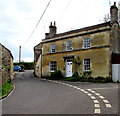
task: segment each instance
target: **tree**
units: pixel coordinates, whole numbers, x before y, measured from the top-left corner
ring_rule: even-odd
[[[105,14],[104,17],[103,21],[105,22],[109,22],[110,21],[110,17],[109,13],[107,14]]]
[[[78,56],[74,58],[73,62],[75,65],[76,70],[75,68],[76,71],[75,72],[79,74],[79,69],[81,62],[80,57]]]

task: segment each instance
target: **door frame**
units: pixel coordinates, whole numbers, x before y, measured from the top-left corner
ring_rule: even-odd
[[[73,60],[71,59],[66,59],[66,76],[67,77],[71,77],[73,72]],[[70,62],[72,63],[71,69],[71,73],[72,72],[70,76],[68,75],[68,71],[67,68],[68,64],[67,63]]]

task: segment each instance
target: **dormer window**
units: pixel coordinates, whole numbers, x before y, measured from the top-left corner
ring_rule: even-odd
[[[90,38],[84,38],[84,43],[83,41],[84,45],[84,48],[90,48]]]
[[[50,51],[51,53],[55,53],[56,51],[56,45],[55,44],[51,44]]]
[[[66,44],[66,49],[67,51],[71,51],[72,49],[72,41],[67,41]]]

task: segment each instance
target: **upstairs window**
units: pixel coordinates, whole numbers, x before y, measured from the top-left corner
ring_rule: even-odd
[[[57,62],[55,61],[50,61],[49,65],[50,71],[51,72],[55,72],[53,71],[57,70]]]
[[[67,41],[66,44],[66,49],[67,51],[71,51],[72,49],[72,41]]]
[[[57,52],[56,51],[56,45],[55,44],[51,44],[50,52],[53,53]]]
[[[90,38],[84,38],[84,43],[83,41],[84,45],[84,48],[90,48]]]
[[[84,71],[90,71],[90,59],[88,58],[86,59],[84,59]]]

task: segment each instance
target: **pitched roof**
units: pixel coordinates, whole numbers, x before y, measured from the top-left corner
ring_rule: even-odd
[[[50,39],[58,37],[67,35],[80,32],[94,29],[107,26],[110,26],[111,22],[110,24],[110,20],[109,22],[99,24],[87,27],[79,29],[73,30],[67,32],[61,33],[54,35],[54,37],[50,38],[46,38],[42,40],[45,40]]]
[[[10,50],[0,43],[0,46],[4,47],[10,54],[11,58],[14,59],[14,58]]]

